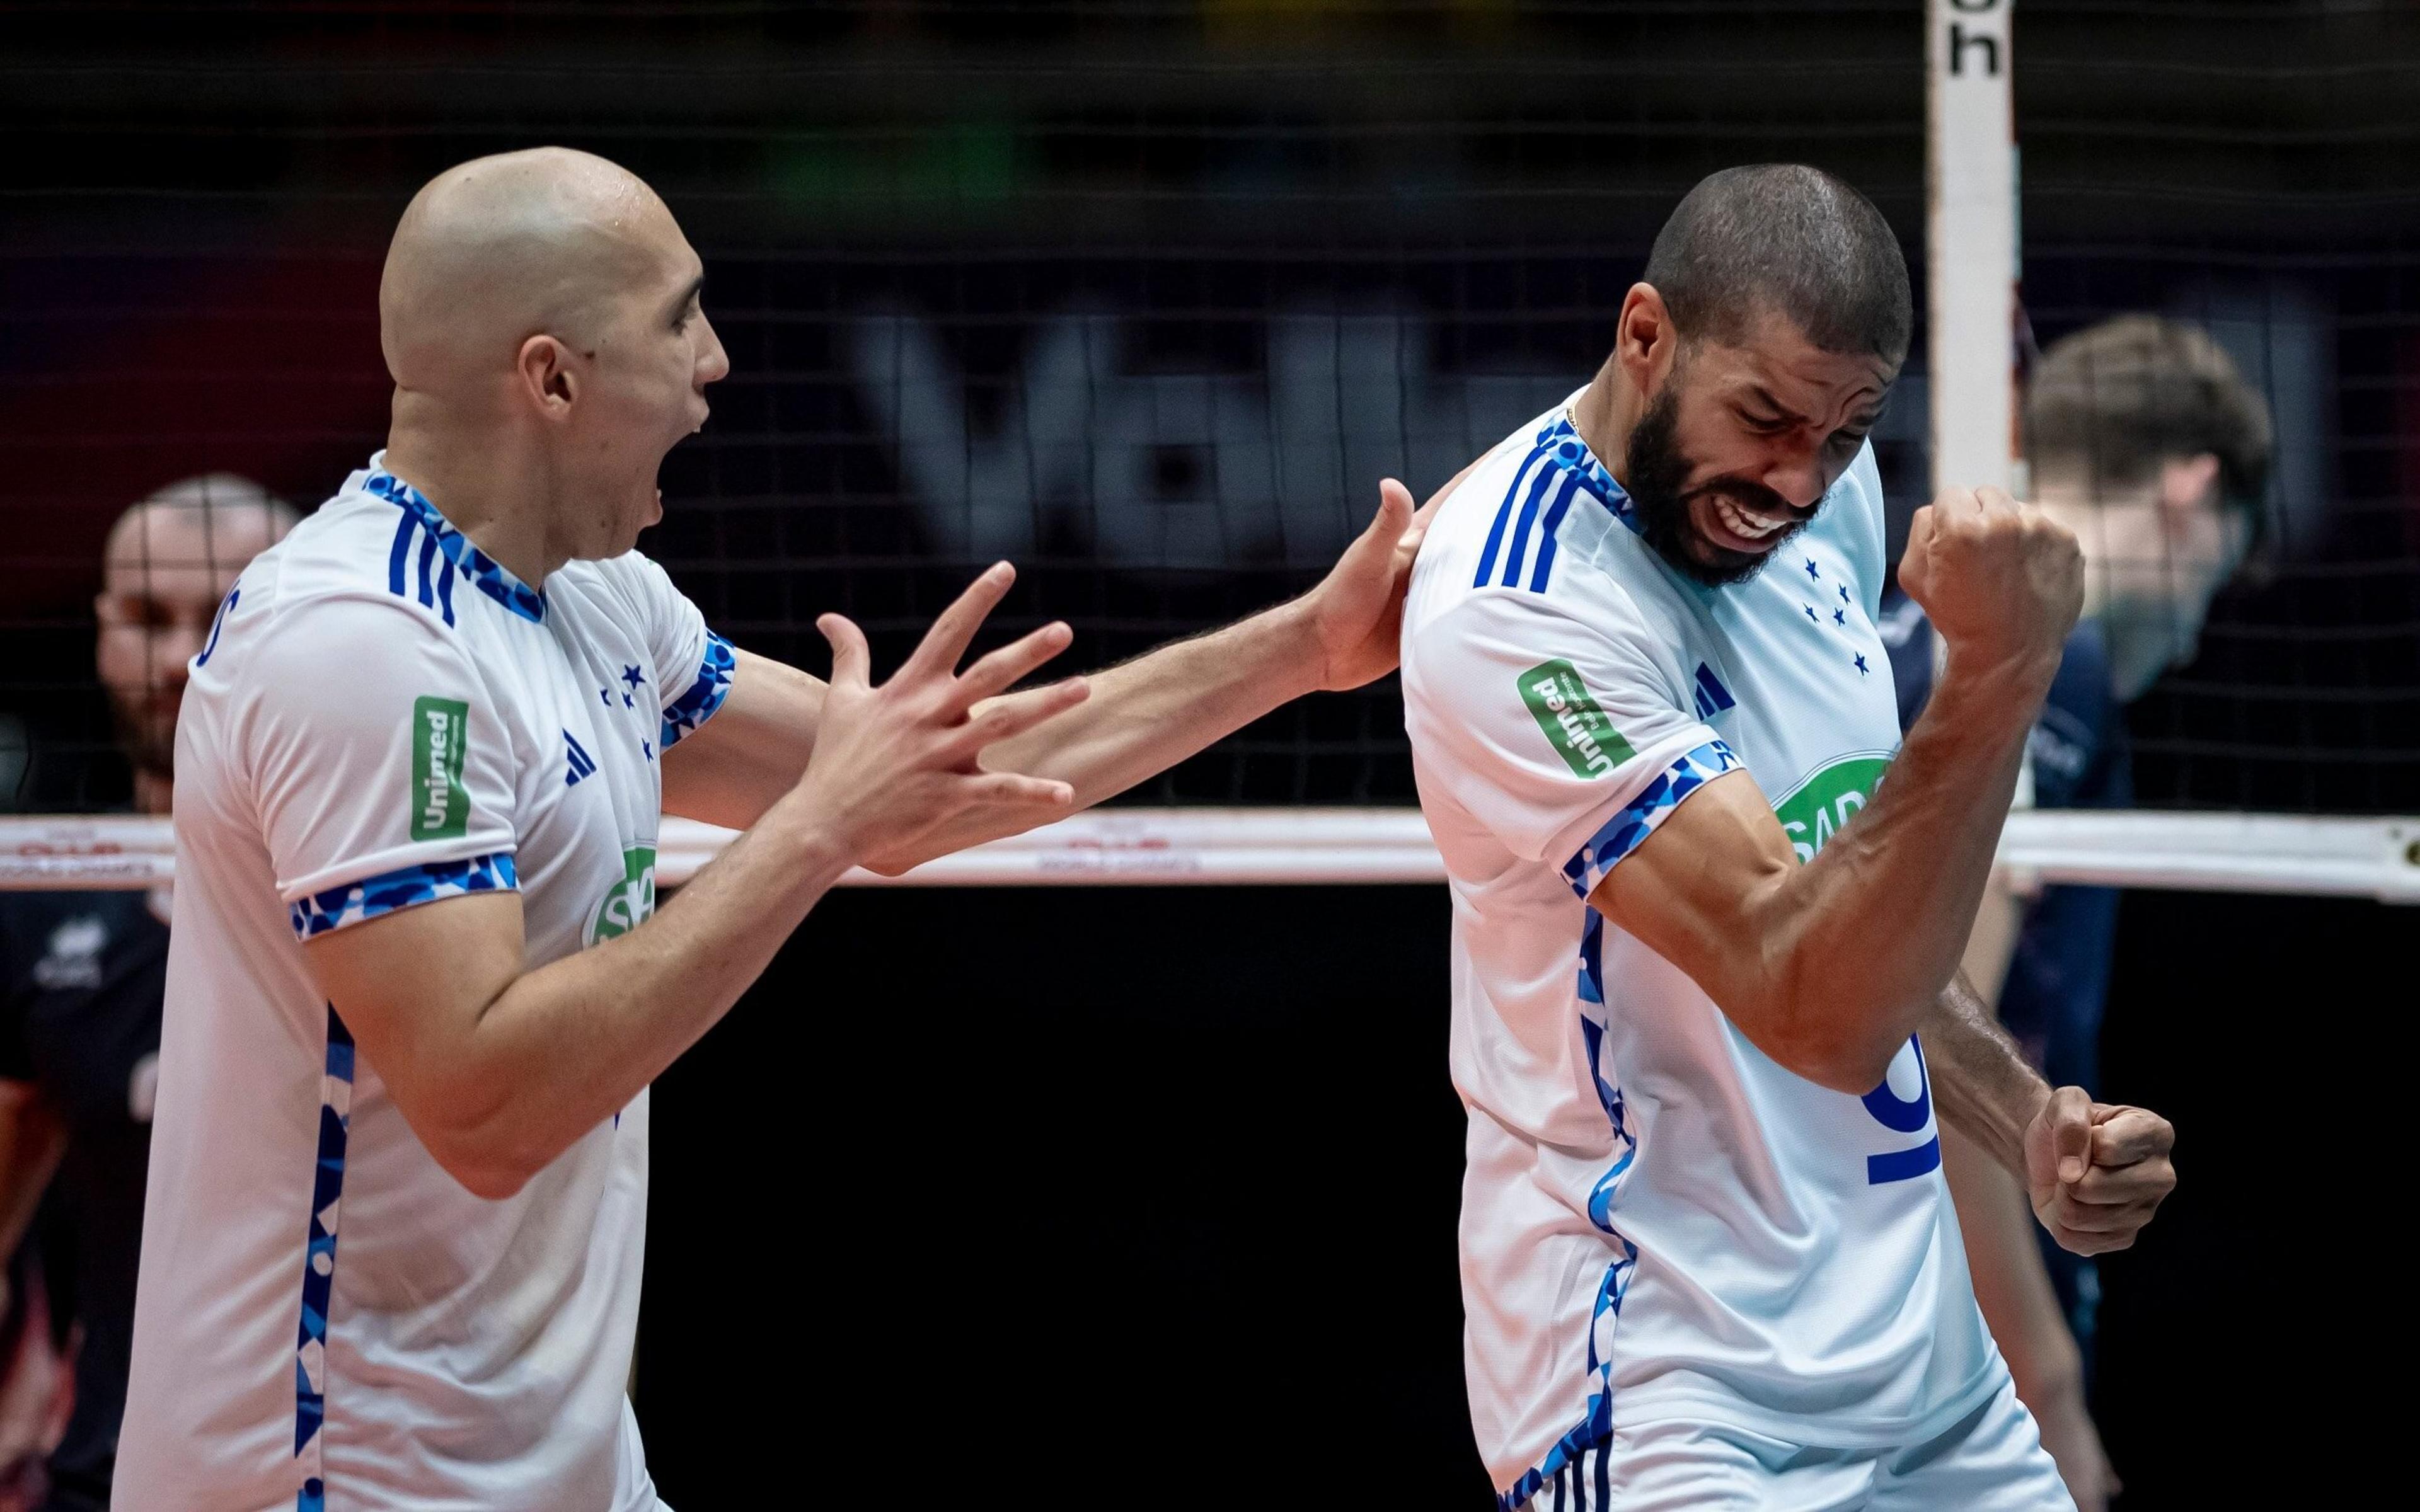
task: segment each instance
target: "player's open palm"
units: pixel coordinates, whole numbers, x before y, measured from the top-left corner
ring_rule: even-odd
[[[2172,1159],[2174,1130],[2167,1120],[2144,1108],[2094,1103],[2082,1088],[2070,1086],[2055,1090],[2025,1132],[2024,1151],[2029,1199],[2037,1216],[2061,1246],[2082,1256],[2127,1248],[2177,1182]]]
[[[1957,659],[1972,656],[1977,665],[2025,667],[2045,673],[2053,670],[2082,607],[2084,585],[2082,555],[2073,534],[2035,508],[2018,502],[1998,489],[1950,489],[1915,516],[1900,571],[1901,584],[1926,612]]]
[[[870,682],[870,651],[859,626],[838,614],[822,615],[816,625],[833,647],[833,669],[810,763],[793,795],[857,860],[903,848],[925,832],[971,808],[1002,806],[1064,810],[1074,802],[1069,783],[984,768],[981,754],[989,747],[1084,701],[1088,686],[1076,678],[977,710],[1065,648],[1073,636],[1064,623],[1052,623],[955,671],[976,631],[1014,581],[1014,571],[1003,562],[987,570],[937,620],[918,648],[891,679],[877,686]]]

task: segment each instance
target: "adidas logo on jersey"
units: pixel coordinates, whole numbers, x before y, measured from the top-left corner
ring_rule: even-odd
[[[566,787],[572,786],[596,771],[596,763],[566,729],[563,733],[566,747]]]

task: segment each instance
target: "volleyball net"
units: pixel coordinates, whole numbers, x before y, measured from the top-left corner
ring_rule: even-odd
[[[2195,653],[2133,702],[2131,806],[2014,815],[2001,855],[2017,878],[2410,896],[2409,814],[2420,814],[2420,185],[2412,139],[2364,116],[2405,17],[2185,3],[2149,11],[2039,0],[1936,6],[1920,38],[1904,7],[1809,0],[1756,8],[1681,3],[1604,8],[1512,3],[1275,8],[1238,4],[612,7],[610,28],[550,5],[308,8],[268,47],[229,6],[133,33],[61,10],[54,47],[31,33],[1,66],[0,112],[22,146],[0,176],[20,233],[0,255],[0,887],[153,886],[170,862],[162,824],[126,817],[131,756],[92,657],[103,535],[119,509],[179,477],[232,471],[306,508],[377,446],[387,414],[374,299],[382,240],[411,189],[445,163],[492,148],[560,140],[623,160],[662,190],[708,265],[706,305],[734,360],[708,429],[667,460],[667,520],[644,545],[737,643],[817,670],[816,613],[849,613],[892,666],[977,567],[1006,555],[1022,573],[993,636],[1063,617],[1078,632],[1068,670],[1104,665],[1301,591],[1368,516],[1383,474],[1425,492],[1592,372],[1662,215],[1703,172],[1741,161],[1811,160],[1867,190],[1905,237],[1924,328],[1875,440],[1898,534],[1936,477],[1986,482],[2036,353],[2112,316],[2149,311],[2206,332],[2261,398],[2274,428],[2257,562],[2216,594]],[[910,883],[1419,882],[1440,874],[1419,822],[1392,679],[1282,708],[1097,813],[922,868]],[[667,825],[659,858],[667,884],[712,852],[711,833]],[[1945,103],[1944,88],[1992,79],[1999,104]]]

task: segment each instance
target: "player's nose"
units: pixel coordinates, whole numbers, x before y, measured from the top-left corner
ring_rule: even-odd
[[[1811,446],[1789,445],[1772,453],[1759,481],[1799,511],[1810,509],[1819,501],[1828,485],[1817,449]]]
[[[705,342],[698,367],[698,381],[701,387],[721,380],[729,373],[730,363],[727,354],[710,321],[701,312],[700,324]]]

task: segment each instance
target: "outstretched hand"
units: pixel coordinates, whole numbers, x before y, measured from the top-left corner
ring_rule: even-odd
[[[1064,812],[1074,801],[1068,782],[985,769],[980,761],[985,749],[1084,701],[1089,687],[1080,677],[1051,685],[1012,701],[998,696],[1067,646],[1073,634],[1064,623],[1052,623],[977,660],[961,674],[954,670],[983,622],[1015,581],[1014,569],[1002,562],[986,571],[936,621],[915,652],[890,680],[876,687],[870,682],[870,650],[860,627],[838,614],[825,614],[815,623],[833,648],[833,667],[812,756],[794,795],[837,840],[853,862],[898,849],[970,809],[985,806],[1026,807]]]
[[[2055,1090],[2024,1134],[2027,1193],[2037,1216],[2061,1246],[2081,1256],[2128,1248],[2178,1180],[2170,1158],[2175,1132],[2167,1120],[2143,1108],[2094,1103],[2081,1088],[2070,1086]]]
[[[1318,687],[1328,691],[1357,687],[1393,671],[1399,661],[1403,603],[1420,541],[1436,508],[1471,471],[1466,466],[1415,512],[1406,486],[1391,478],[1380,481],[1380,508],[1368,528],[1349,545],[1326,577],[1305,598],[1323,659]]]

